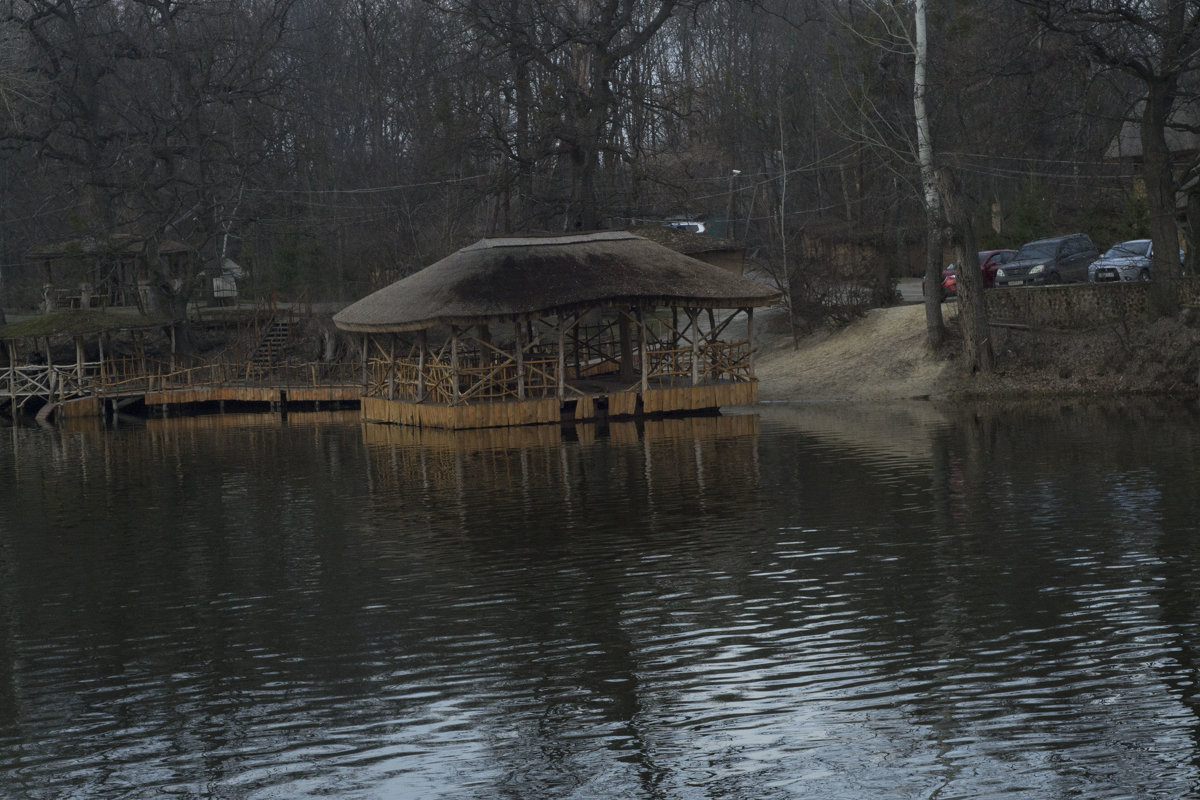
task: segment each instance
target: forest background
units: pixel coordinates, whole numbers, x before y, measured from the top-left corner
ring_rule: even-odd
[[[162,241],[185,241],[200,254],[190,275],[156,286],[176,309],[203,295],[226,258],[239,262],[256,294],[333,301],[353,300],[484,236],[613,228],[683,219],[705,219],[709,236],[745,244],[749,265],[786,289],[794,318],[893,300],[898,276],[932,274],[943,265],[942,242],[1009,248],[1042,236],[1083,230],[1102,246],[1168,229],[1187,244],[1200,217],[1200,154],[1177,149],[1164,167],[1111,150],[1130,125],[1139,144],[1200,132],[1200,10],[1185,0],[247,0],[1,0],[0,10],[0,302],[18,304],[31,249],[49,242],[131,233],[143,240],[151,264]],[[929,208],[933,180],[950,210]],[[926,140],[918,140],[920,109],[927,112]]]

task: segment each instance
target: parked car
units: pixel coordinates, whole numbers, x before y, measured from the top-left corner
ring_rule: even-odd
[[[1150,280],[1153,257],[1153,245],[1150,239],[1139,239],[1117,243],[1107,251],[1089,267],[1089,280],[1093,282],[1146,281]],[[1179,254],[1181,266],[1184,260],[1184,252],[1180,250]]]
[[[1097,249],[1087,234],[1078,233],[1033,241],[1023,245],[1012,260],[998,269],[995,276],[995,285],[999,287],[1054,284],[1068,282],[1086,282],[1088,278],[1088,266],[1100,256]]]
[[[677,219],[669,220],[664,223],[667,227],[698,234],[704,234],[707,230],[707,226],[705,222],[696,220],[682,220]]]
[[[998,249],[977,252],[982,275],[984,288],[992,288],[994,284],[996,271],[1002,265],[1012,260],[1018,251],[1007,249]],[[943,299],[956,296],[957,292],[957,283],[955,265],[951,264],[942,271],[941,287]],[[925,288],[923,280],[922,287],[924,295]]]

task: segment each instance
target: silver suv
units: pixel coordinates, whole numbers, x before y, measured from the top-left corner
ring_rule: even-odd
[[[1039,240],[1027,243],[1021,247],[1012,261],[997,270],[995,280],[996,287],[1053,284],[1068,282],[1086,282],[1088,278],[1088,266],[1100,256],[1089,235],[1080,233]]]

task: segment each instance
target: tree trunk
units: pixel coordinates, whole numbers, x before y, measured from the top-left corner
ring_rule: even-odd
[[[1175,81],[1168,79],[1149,83],[1140,129],[1147,205],[1153,249],[1151,298],[1154,310],[1164,316],[1173,316],[1178,310],[1178,280],[1179,274],[1178,253],[1179,247],[1171,153],[1165,139],[1165,129],[1175,97]]]
[[[961,187],[944,170],[938,173],[940,191],[948,223],[954,235],[954,253],[960,329],[963,339],[963,351],[968,368],[974,373],[990,374],[995,368],[994,352],[991,346],[988,320],[985,307],[983,278],[979,267],[978,250],[972,221],[974,217],[968,210]]]
[[[940,290],[942,262],[941,207],[937,184],[930,124],[925,102],[927,51],[926,22],[926,0],[916,0],[914,11],[915,50],[913,101],[917,130],[918,154],[926,219],[927,243],[925,274],[925,310],[928,344],[934,350],[945,342],[946,330],[941,311],[941,295]]]

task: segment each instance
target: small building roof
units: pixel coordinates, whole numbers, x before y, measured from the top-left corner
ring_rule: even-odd
[[[1174,157],[1182,157],[1200,152],[1200,102],[1181,103],[1172,110],[1164,135],[1168,149]],[[1145,106],[1145,100],[1139,100],[1132,108],[1106,148],[1105,159],[1111,161],[1141,161],[1143,154],[1141,135],[1141,120]]]
[[[725,308],[768,305],[778,299],[779,291],[760,282],[744,278],[623,230],[575,235],[484,239],[449,256],[348,306],[332,318],[340,329],[359,332],[399,332],[423,329],[438,324],[468,325],[610,304],[646,304]]]
[[[740,252],[745,250],[745,243],[738,241],[714,237],[660,224],[661,225],[639,225],[630,227],[630,232],[663,245],[686,255],[716,252]]]
[[[42,245],[31,250],[28,255],[31,259],[44,260],[52,260],[70,258],[79,258],[97,254],[121,254],[136,255],[141,253],[147,238],[128,234],[114,234],[105,238],[87,237]],[[164,254],[185,253],[192,249],[189,245],[173,240],[161,240],[159,244],[159,253]]]

